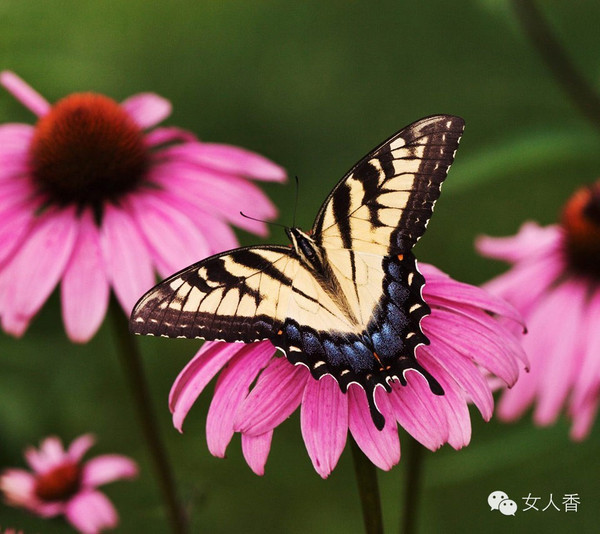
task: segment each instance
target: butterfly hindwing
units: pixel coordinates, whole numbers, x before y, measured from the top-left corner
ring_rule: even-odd
[[[464,127],[464,121],[457,116],[439,115],[426,118],[414,123],[392,136],[355,165],[335,187],[323,205],[315,221],[313,232],[323,247],[346,248],[375,253],[384,256],[407,252],[423,234],[453,159]]]

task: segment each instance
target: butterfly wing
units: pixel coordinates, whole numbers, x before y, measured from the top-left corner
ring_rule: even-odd
[[[348,323],[335,301],[323,291],[312,273],[302,265],[299,258],[291,248],[279,246],[256,246],[236,249],[207,258],[171,276],[146,293],[135,306],[130,319],[131,333],[161,336],[244,342],[272,339],[278,347],[287,350],[288,346],[280,343],[289,317],[305,328],[343,330],[350,328]]]
[[[374,253],[384,256],[402,254],[409,251],[424,232],[432,213],[435,202],[439,197],[442,183],[447,175],[464,128],[463,118],[447,115],[438,115],[425,118],[412,124],[395,134],[357,163],[335,187],[320,209],[313,227],[314,238],[323,247],[342,248]]]
[[[201,338],[215,340],[250,342],[267,338],[280,327],[287,311],[285,303],[289,300],[292,283],[299,263],[289,248],[280,246],[259,246],[241,248],[207,258],[171,276],[146,293],[135,306],[130,319],[130,331],[137,334],[159,335],[167,337]]]

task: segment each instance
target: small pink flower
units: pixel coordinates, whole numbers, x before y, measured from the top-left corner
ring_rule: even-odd
[[[41,444],[39,451],[30,446],[25,452],[25,457],[33,473],[22,469],[6,469],[0,476],[0,488],[8,505],[25,508],[34,513],[46,518],[62,515],[79,531],[85,534],[94,534],[106,529],[113,528],[118,524],[118,515],[111,502],[96,487],[120,479],[136,477],[138,471],[136,463],[129,458],[119,455],[101,455],[82,464],[82,457],[94,443],[93,437],[88,434],[75,439],[66,451],[58,437],[48,437]]]
[[[377,430],[371,416],[364,390],[353,383],[344,395],[334,379],[327,375],[317,381],[304,366],[294,366],[284,357],[276,355],[269,340],[247,345],[208,341],[177,377],[170,394],[170,406],[175,427],[180,430],[191,407],[210,380],[220,372],[207,419],[207,440],[210,453],[223,458],[234,432],[241,433],[243,455],[254,473],[262,475],[270,448],[273,431],[300,406],[302,435],[315,470],[325,479],[333,470],[345,446],[348,430],[371,462],[387,471],[400,460],[400,445],[397,422],[418,441],[433,451],[446,442],[457,449],[469,443],[471,431],[467,402],[473,402],[487,421],[493,413],[493,398],[484,374],[490,371],[510,387],[519,375],[519,360],[526,361],[516,335],[497,316],[519,322],[521,318],[511,306],[475,287],[455,281],[432,266],[420,264],[420,269],[427,281],[422,293],[432,312],[421,323],[431,344],[417,348],[417,360],[444,388],[444,396],[437,396],[432,393],[425,378],[417,372],[407,372],[407,387],[394,382],[392,394],[377,388],[377,405],[384,415],[386,423],[382,431]]]
[[[562,224],[542,227],[532,222],[525,223],[516,236],[507,238],[482,237],[477,242],[477,248],[484,255],[514,264],[509,271],[486,284],[487,289],[512,303],[523,314],[529,334],[524,338],[524,347],[531,362],[531,372],[522,378],[515,387],[504,393],[499,405],[499,416],[505,420],[516,420],[535,402],[533,417],[536,424],[544,426],[554,423],[564,406],[573,422],[570,433],[573,440],[583,440],[589,433],[594,421],[600,399],[600,331],[597,326],[600,319],[600,182],[592,186],[580,189],[571,198],[563,210]]]
[[[60,281],[63,318],[69,339],[78,343],[90,340],[104,320],[111,286],[127,315],[139,296],[155,282],[155,269],[163,277],[209,254],[238,245],[229,223],[261,235],[266,234],[266,224],[240,216],[239,205],[251,206],[252,216],[265,220],[276,217],[276,208],[251,180],[284,181],[284,170],[261,156],[233,146],[200,142],[189,132],[173,127],[152,128],[171,114],[170,102],[152,93],[134,95],[120,104],[105,96],[91,93],[72,94],[51,105],[11,71],[0,72],[0,84],[40,118],[35,126],[8,123],[0,126],[0,314],[4,330],[19,337]]]

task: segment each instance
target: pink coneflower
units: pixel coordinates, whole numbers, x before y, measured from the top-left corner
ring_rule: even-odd
[[[152,93],[134,95],[120,104],[103,95],[88,93],[72,94],[51,105],[12,72],[0,72],[0,84],[39,118],[37,125],[7,124],[0,126],[0,312],[3,330],[19,337],[60,280],[63,318],[68,337],[77,343],[89,340],[99,328],[106,311],[111,286],[127,315],[140,295],[154,284],[155,270],[163,277],[204,256],[238,244],[229,223],[261,235],[266,234],[266,224],[240,216],[239,205],[252,206],[252,216],[265,220],[275,217],[276,208],[250,179],[284,181],[284,170],[261,156],[233,146],[200,142],[189,132],[173,127],[153,128],[171,113],[170,102]]]
[[[505,392],[499,404],[499,416],[506,420],[513,420],[521,416],[526,409],[535,402],[534,421],[540,425],[553,424],[564,405],[572,422],[571,437],[576,440],[584,439],[590,432],[600,400],[600,331],[598,327],[600,318],[600,183],[578,190],[567,203],[563,212],[562,224],[542,227],[532,222],[525,223],[516,236],[507,238],[481,237],[476,244],[480,252],[489,257],[505,260],[513,264],[511,270],[486,284],[487,289],[512,303],[524,316],[529,333],[524,339],[524,347],[531,363],[531,372],[520,380],[514,388]]]
[[[245,345],[208,341],[178,376],[171,391],[170,402],[174,425],[180,430],[189,410],[206,385],[220,371],[207,420],[207,439],[210,453],[222,458],[234,433],[241,433],[243,454],[251,469],[258,474],[263,474],[274,430],[300,406],[302,435],[315,470],[325,479],[333,470],[346,444],[348,431],[371,462],[386,471],[400,460],[400,445],[397,422],[417,440],[432,451],[447,443],[457,449],[469,443],[471,430],[467,402],[473,402],[487,421],[493,413],[493,398],[484,374],[491,372],[510,386],[518,379],[519,360],[526,361],[515,333],[499,317],[519,322],[521,318],[509,305],[478,288],[455,281],[432,266],[419,264],[426,279],[423,295],[432,312],[422,323],[424,332],[431,342],[429,346],[418,346],[417,360],[444,388],[444,396],[433,395],[424,376],[416,372],[407,372],[407,387],[394,382],[392,394],[377,388],[377,405],[385,417],[385,427],[379,432],[372,419],[364,390],[353,383],[344,395],[334,379],[327,375],[316,381],[305,366],[294,366],[284,357],[276,355],[272,344],[268,341]]]
[[[63,449],[62,443],[58,437],[48,437],[41,444],[39,451],[30,446],[25,452],[25,457],[33,472],[20,469],[7,469],[0,475],[0,488],[8,505],[25,508],[38,515],[47,518],[63,515],[79,531],[86,534],[94,534],[106,529],[114,528],[118,523],[118,515],[113,505],[103,493],[97,491],[97,487],[116,480],[135,477],[138,471],[136,463],[129,458],[119,455],[101,455],[82,464],[82,457],[94,443],[92,435],[83,435],[73,441],[67,450]]]

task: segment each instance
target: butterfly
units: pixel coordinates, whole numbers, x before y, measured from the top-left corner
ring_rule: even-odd
[[[131,333],[248,343],[268,339],[292,363],[305,365],[316,380],[330,374],[345,393],[350,384],[358,384],[365,390],[372,419],[378,430],[383,428],[386,420],[376,404],[375,391],[379,387],[391,392],[391,383],[396,380],[406,386],[406,372],[413,369],[425,377],[433,394],[443,395],[443,388],[416,359],[417,346],[430,343],[421,328],[421,320],[431,312],[421,295],[426,280],[419,271],[412,249],[425,230],[458,146],[464,127],[464,119],[449,115],[436,115],[419,120],[396,133],[355,164],[333,189],[321,207],[310,233],[295,227],[285,228],[292,246],[266,245],[243,247],[209,257],[171,276],[146,293],[136,304],[130,319]]]

